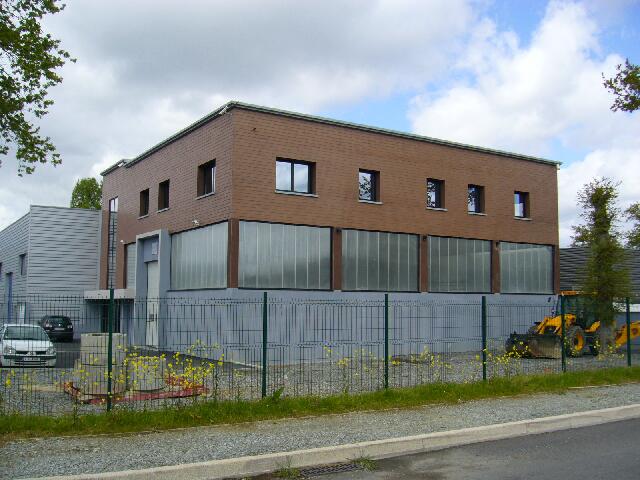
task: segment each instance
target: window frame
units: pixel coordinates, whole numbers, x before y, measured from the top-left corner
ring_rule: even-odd
[[[276,157],[276,186],[275,191],[293,194],[308,195],[313,195],[315,192],[315,164],[312,162],[300,160]],[[295,165],[302,165],[308,167],[307,184],[307,191],[295,190]],[[290,170],[289,188],[287,189],[278,188],[277,173],[278,163],[289,164]]]
[[[158,188],[158,200],[157,211],[159,212],[164,211],[169,209],[170,205],[170,180],[168,179],[159,183]]]
[[[445,181],[441,179],[431,178],[427,178],[426,185],[427,190],[426,194],[427,208],[432,209],[445,209]],[[430,205],[430,182],[436,187],[435,194],[436,198],[435,205]]]
[[[145,217],[149,215],[150,193],[150,189],[148,188],[141,191],[139,195],[139,218]]]
[[[483,185],[473,184],[468,184],[467,195],[467,212],[470,214],[482,215],[486,214],[485,203],[485,188]],[[477,203],[475,203],[475,209],[471,210],[471,193],[472,189],[477,189],[478,195],[477,199]]]
[[[520,219],[530,219],[530,211],[529,192],[519,191],[514,191],[514,217]],[[520,205],[522,203],[522,215],[518,215],[516,211],[516,206]],[[517,199],[523,200],[520,202],[516,202]]]
[[[358,197],[359,201],[363,202],[376,203],[380,203],[380,172],[378,171],[366,169],[358,169]],[[372,198],[363,198],[362,195],[360,185],[361,185],[360,178],[360,174],[371,175],[371,180],[372,186],[371,188]]]
[[[206,162],[198,166],[197,177],[197,198],[214,194],[216,189],[216,160],[215,159]],[[207,173],[211,171],[211,177],[207,180]]]
[[[118,212],[119,202],[118,197],[114,197],[109,200],[109,212],[117,213]]]
[[[21,276],[25,276],[27,273],[27,266],[26,264],[27,254],[25,253],[19,255],[19,271]]]

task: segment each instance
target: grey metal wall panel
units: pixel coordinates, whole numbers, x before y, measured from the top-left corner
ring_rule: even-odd
[[[589,254],[588,248],[583,247],[560,248],[560,286],[561,290],[581,290],[583,276]],[[630,275],[632,292],[635,297],[640,297],[640,250],[626,249],[627,259],[625,266],[628,270]]]
[[[227,283],[227,258],[228,222],[217,224],[172,235],[171,244],[171,290],[195,289],[225,288]]]
[[[31,224],[29,235],[29,294],[61,295],[82,294],[85,290],[98,289],[98,280],[100,249],[100,232],[101,212],[96,210],[60,208],[56,207],[32,206],[30,214]]]
[[[2,265],[2,271],[0,275],[0,302],[5,303],[7,293],[5,289],[7,274],[11,272],[13,285],[12,289],[14,299],[27,294],[27,283],[31,260],[28,255],[29,241],[30,215],[27,214],[0,232],[0,262]],[[20,275],[20,269],[19,256],[22,254],[27,254],[27,275]]]

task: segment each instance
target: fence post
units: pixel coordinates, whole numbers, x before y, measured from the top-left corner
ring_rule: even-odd
[[[114,290],[112,287],[109,291],[108,327],[108,341],[107,364],[107,411],[110,412],[112,408],[112,369],[113,369],[112,365],[113,357],[112,359],[113,337],[113,324],[115,311]]]
[[[384,303],[384,388],[388,390],[389,382],[389,294],[385,292]]]
[[[481,323],[482,333],[482,367],[483,381],[487,381],[487,309],[486,296],[482,296],[482,307],[481,311],[482,319]]]
[[[560,305],[561,327],[561,358],[562,372],[565,373],[567,368],[566,361],[566,333],[565,310],[565,299],[564,295],[560,295]]]
[[[630,300],[628,296],[626,299],[626,332],[627,360],[627,364],[629,367],[632,365],[631,358],[631,321],[630,304]]]
[[[262,315],[263,319],[262,336],[262,368],[261,391],[261,395],[264,399],[267,395],[267,363],[268,359],[267,352],[268,344],[267,346],[268,334],[268,303],[267,292],[263,292],[263,302]]]

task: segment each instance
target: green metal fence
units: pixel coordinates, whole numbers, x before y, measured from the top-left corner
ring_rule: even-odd
[[[274,293],[238,298],[201,299],[187,296],[158,299],[115,299],[112,290],[109,298],[89,301],[81,297],[15,297],[11,306],[0,303],[0,320],[3,331],[0,378],[0,413],[57,415],[85,413],[116,409],[169,408],[189,402],[256,399],[276,393],[289,396],[346,394],[443,382],[475,382],[503,376],[550,373],[628,365],[640,365],[640,327],[634,305],[627,300],[615,329],[617,344],[593,356],[587,344],[579,354],[570,350],[567,343],[570,315],[563,300],[557,304],[554,296],[533,301],[528,297],[478,296],[455,302],[456,296],[434,296],[380,295],[371,300],[352,299],[328,300],[289,298]],[[525,347],[506,342],[514,335],[523,335],[543,319],[563,318],[559,334],[549,335],[551,354],[533,359]]]

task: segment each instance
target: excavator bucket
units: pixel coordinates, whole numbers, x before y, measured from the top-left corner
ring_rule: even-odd
[[[545,358],[556,359],[561,357],[561,340],[556,334],[518,334],[514,332],[506,341],[505,348],[507,352],[513,352],[523,357],[534,358]]]

